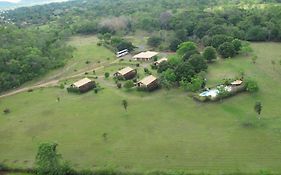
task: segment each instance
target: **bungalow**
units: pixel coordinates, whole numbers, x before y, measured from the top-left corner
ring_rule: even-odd
[[[164,57],[162,58],[161,59],[154,62],[155,67],[156,66],[158,66],[163,62],[167,62],[168,60],[168,59]]]
[[[154,57],[158,55],[158,52],[148,51],[144,52],[142,52],[134,56],[133,55],[133,59],[143,61],[148,61],[152,59]]]
[[[137,81],[137,86],[143,88],[147,89],[148,90],[152,90],[158,87],[158,79],[152,75],[148,76],[138,82]]]
[[[241,80],[237,80],[233,82],[230,84],[233,86],[239,86],[244,82]]]
[[[71,87],[79,90],[79,92],[83,93],[88,91],[94,88],[95,84],[95,82],[88,78],[83,78],[85,79],[82,79],[72,84]]]
[[[118,78],[122,78],[126,80],[134,78],[136,76],[137,72],[136,70],[131,68],[132,67],[127,67],[125,68],[120,70],[113,75]]]

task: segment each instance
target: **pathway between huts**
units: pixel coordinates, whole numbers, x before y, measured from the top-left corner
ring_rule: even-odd
[[[82,70],[77,73],[73,75],[61,78],[57,78],[64,73],[62,72],[52,77],[48,78],[48,80],[44,80],[36,83],[33,85],[28,86],[15,89],[4,93],[0,95],[0,99],[6,97],[14,95],[20,93],[25,92],[31,89],[33,89],[32,90],[41,88],[58,86],[60,81],[62,81],[70,79],[79,77],[85,75],[85,72],[91,71],[95,70],[96,71],[104,68],[105,66],[106,65],[102,65],[95,68],[90,68]],[[110,63],[109,64],[109,65],[113,64],[119,61],[118,59],[114,61]],[[101,78],[100,76],[99,78]]]

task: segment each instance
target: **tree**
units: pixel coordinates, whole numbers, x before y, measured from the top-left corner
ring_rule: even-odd
[[[177,78],[174,72],[175,71],[169,68],[167,70],[161,73],[160,78],[161,85],[166,88],[169,89],[176,83]]]
[[[191,56],[200,54],[198,50],[188,50],[184,55],[182,59],[184,60],[182,61],[188,61],[191,57]]]
[[[124,85],[124,89],[125,88],[128,90],[134,87],[134,82],[130,80],[128,81],[126,81]]]
[[[224,58],[229,58],[234,57],[236,53],[235,48],[233,44],[229,42],[227,42],[223,43],[223,44],[219,46],[218,51],[220,55]]]
[[[255,64],[256,64],[256,62],[258,58],[256,55],[251,58],[252,59],[252,63]]]
[[[243,42],[242,45],[240,53],[242,53],[246,55],[250,55],[248,54],[254,51],[253,50],[251,47],[249,42]]]
[[[192,55],[191,57],[188,61],[193,68],[193,69],[196,73],[200,73],[199,72],[207,70],[208,66],[205,59],[199,54],[194,54],[196,55]]]
[[[198,76],[191,78],[191,81],[190,82],[183,80],[180,82],[180,84],[184,89],[188,91],[195,92],[201,89],[204,83],[204,79],[202,77]]]
[[[234,39],[232,42],[233,45],[235,49],[236,53],[240,53],[239,52],[241,49],[242,48],[242,44],[241,40],[237,39]]]
[[[262,107],[263,107],[261,103],[262,102],[256,102],[255,106],[254,107],[255,112],[259,115],[259,119],[260,119],[260,115],[262,111]]]
[[[265,41],[267,38],[267,33],[266,29],[265,29],[260,26],[253,26],[251,27],[250,27],[246,33],[246,39],[249,41]]]
[[[232,37],[225,35],[221,35],[222,34],[218,35],[214,35],[213,37],[211,37],[209,42],[210,46],[213,46],[215,48],[219,48],[219,46],[226,42],[230,42],[234,39]]]
[[[253,92],[257,92],[259,89],[257,82],[253,80],[246,80],[245,84],[246,88],[247,91],[253,93]]]
[[[157,47],[161,44],[162,38],[161,38],[157,36],[151,36],[150,39],[149,37],[147,42],[149,46],[153,47]]]
[[[104,76],[106,77],[104,78],[109,78],[110,74],[109,72],[105,72]]]
[[[36,168],[37,174],[42,175],[54,175],[67,174],[71,174],[72,170],[67,164],[62,162],[61,155],[60,156],[57,152],[57,144],[55,143],[43,143],[39,145],[38,151],[36,157]]]
[[[127,100],[122,100],[122,104],[125,110],[126,112],[127,110],[128,104]]]
[[[171,68],[171,66],[169,62],[165,61],[165,62],[160,63],[158,66],[157,72],[160,73],[161,73],[168,69],[169,68]]]
[[[197,51],[197,47],[195,43],[193,42],[185,42],[181,44],[180,43],[178,50],[177,49],[177,54],[182,57],[188,52]]]
[[[175,70],[175,74],[178,82],[182,81],[180,80],[190,81],[191,79],[196,73],[193,67],[190,63],[186,62],[182,62],[184,63],[178,65]]]
[[[203,53],[203,57],[209,62],[211,62],[217,58],[217,54],[215,48],[211,46],[209,46],[205,48]]]
[[[181,42],[181,40],[177,39],[173,39],[175,40],[172,40],[169,46],[170,50],[173,51],[177,51],[178,48]]]

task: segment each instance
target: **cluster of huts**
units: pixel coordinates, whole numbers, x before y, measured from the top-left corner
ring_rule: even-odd
[[[158,87],[158,79],[152,75],[150,75],[135,83],[135,86],[149,90],[153,90]],[[119,79],[128,80],[135,78],[135,77],[137,74],[137,70],[130,67],[126,67],[126,68],[119,70],[113,75]]]
[[[95,82],[92,80],[88,78],[84,78],[74,83],[70,86],[70,89],[77,91],[81,93],[87,92],[95,87]],[[152,75],[150,75],[146,77],[135,83],[135,86],[140,88],[145,89],[150,91],[156,89],[159,85],[158,78]],[[129,80],[135,78],[137,74],[137,70],[130,67],[126,67],[114,73],[114,76],[118,78],[119,79],[125,80]],[[148,61],[152,60],[159,54],[158,52],[150,51],[145,51],[133,56],[133,59],[139,61]],[[168,61],[168,59],[166,58],[162,58],[152,63],[154,66],[158,66],[163,62]],[[129,53],[127,49],[116,53],[117,58],[121,57]]]

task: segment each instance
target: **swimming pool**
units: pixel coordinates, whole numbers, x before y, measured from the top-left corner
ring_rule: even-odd
[[[211,96],[212,98],[216,97],[219,93],[219,90],[217,89],[210,89],[212,90],[205,91],[200,94],[199,95],[203,97],[206,97]],[[227,86],[225,86],[225,90],[229,92],[231,91],[231,87]],[[220,86],[217,87],[220,88],[224,85],[220,85]]]
[[[200,94],[199,95],[203,97],[209,97],[207,96],[216,97],[218,95],[219,91],[220,90],[214,89],[211,90],[203,92]]]

